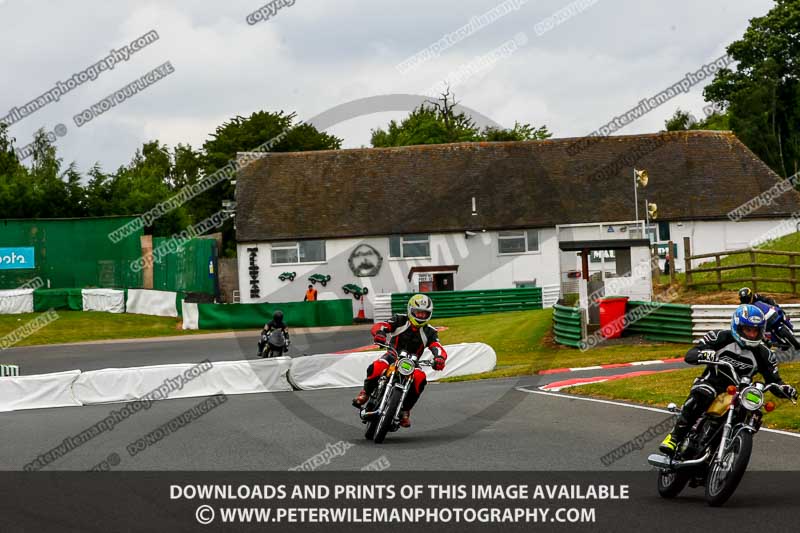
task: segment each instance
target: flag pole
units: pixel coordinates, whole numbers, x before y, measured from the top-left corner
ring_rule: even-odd
[[[633,172],[634,197],[635,199],[635,219],[638,225],[639,218],[638,217],[638,188],[636,178],[636,170],[634,167]]]

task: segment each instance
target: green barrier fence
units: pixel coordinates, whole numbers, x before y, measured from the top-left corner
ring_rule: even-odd
[[[575,347],[581,347],[582,337],[582,314],[578,308],[564,306],[556,304],[553,308],[553,328],[555,341],[560,344]]]
[[[71,288],[94,287],[113,288],[140,287],[142,283],[142,274],[131,269],[131,263],[141,257],[141,228],[114,244],[108,235],[135,218],[133,217],[109,217],[105,218],[63,219],[0,220],[0,248],[33,248],[35,268],[0,269],[0,289],[13,289],[34,278],[39,277],[49,284],[49,288]]]
[[[62,289],[36,289],[33,294],[34,312],[43,312],[51,309],[83,310],[82,304],[83,302],[81,289],[71,288],[66,288]]]
[[[644,335],[646,339],[651,340],[681,343],[691,343],[693,339],[692,332],[693,327],[691,306],[687,304],[674,304],[651,302],[629,301],[626,310],[626,314],[631,320],[624,331]]]
[[[156,261],[153,266],[153,289],[178,292],[200,292],[213,295],[215,291],[215,278],[216,272],[211,276],[209,272],[209,261],[215,260],[217,254],[216,247],[216,241],[212,239],[192,239],[184,243],[181,251],[167,254]],[[158,237],[153,237],[153,246],[154,250],[165,244],[170,238]]]
[[[280,309],[284,314],[284,320],[289,327],[321,327],[349,325],[353,323],[352,299],[340,299],[309,302],[269,303],[251,304],[198,304],[198,325],[200,329],[260,328],[270,321],[275,310]]]
[[[538,287],[490,290],[444,291],[424,293],[432,299],[434,306],[434,318],[441,318],[476,315],[491,313],[536,309],[542,309],[542,289]],[[392,313],[406,313],[408,300],[416,293],[392,293]]]

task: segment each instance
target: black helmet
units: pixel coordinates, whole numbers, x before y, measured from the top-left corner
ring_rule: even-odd
[[[748,287],[743,287],[738,292],[741,305],[742,304],[752,304],[754,299],[754,294],[752,290]]]
[[[280,310],[276,310],[273,314],[273,320],[276,322],[282,322],[283,320],[284,315],[282,311]]]

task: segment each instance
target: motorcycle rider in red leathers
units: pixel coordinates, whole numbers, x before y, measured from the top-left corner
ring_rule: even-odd
[[[398,352],[404,350],[410,354],[421,356],[427,347],[434,355],[432,369],[439,371],[444,370],[447,353],[439,342],[437,330],[428,324],[432,316],[433,304],[430,298],[423,294],[416,294],[410,298],[407,307],[407,314],[396,314],[387,321],[376,323],[371,330],[376,344],[389,344]],[[368,366],[364,388],[353,401],[353,406],[360,407],[364,405],[377,385],[379,379],[395,360],[395,356],[388,352]],[[410,411],[418,400],[427,383],[426,374],[418,367],[413,373],[413,386],[406,397],[402,408],[400,422],[401,427],[410,427]]]

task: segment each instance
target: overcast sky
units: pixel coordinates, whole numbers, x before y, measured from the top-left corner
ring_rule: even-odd
[[[252,0],[132,1],[68,1],[0,0],[0,118],[22,105],[152,29],[160,38],[135,54],[9,128],[19,147],[28,143],[38,127],[50,131],[64,123],[67,133],[56,141],[64,162],[76,161],[83,172],[98,160],[107,171],[127,162],[142,143],[156,138],[172,146],[180,142],[199,147],[215,127],[231,117],[261,110],[294,112],[304,120],[345,102],[376,95],[403,93],[421,94],[453,72],[517,38],[522,44],[496,56],[493,65],[452,85],[458,101],[507,127],[517,121],[548,126],[556,138],[584,135],[723,54],[727,45],[742,36],[750,18],[767,13],[771,0],[581,0],[583,10],[555,25],[542,22],[572,2],[561,0],[505,0],[514,11],[471,34],[405,74],[396,65],[503,2],[496,0],[293,0],[275,0],[286,4],[264,21],[250,25],[245,18],[266,3]],[[78,129],[73,116],[168,60],[174,72]],[[664,121],[679,106],[702,117],[702,83],[623,128],[619,133],[655,132],[663,128]],[[383,112],[348,120],[327,130],[344,139],[344,147],[369,146],[370,130],[405,116],[404,112]]]

